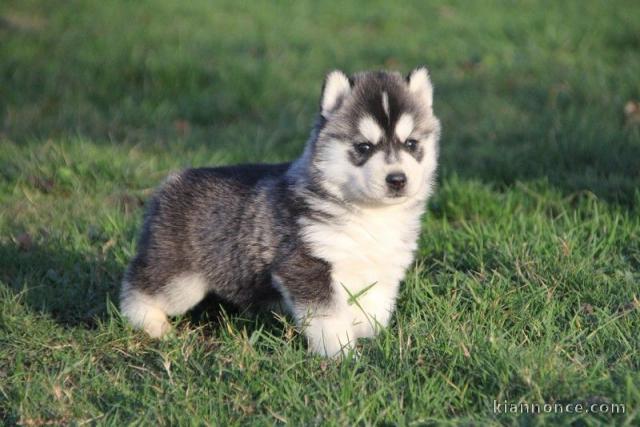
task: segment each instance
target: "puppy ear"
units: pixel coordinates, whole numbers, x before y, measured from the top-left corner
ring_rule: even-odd
[[[334,70],[327,75],[325,79],[322,91],[321,104],[321,114],[326,119],[333,112],[338,109],[351,90],[351,84],[347,76],[342,71]]]
[[[433,99],[433,88],[427,68],[424,66],[420,66],[409,73],[406,79],[410,91],[421,97],[428,107],[431,108]]]

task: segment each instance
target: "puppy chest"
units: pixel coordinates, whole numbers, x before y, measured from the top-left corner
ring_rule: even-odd
[[[351,223],[338,227],[324,227],[314,232],[315,238],[312,242],[312,250],[315,255],[327,261],[331,265],[332,277],[333,281],[353,292],[357,292],[375,283],[374,287],[395,287],[402,278],[406,269],[412,261],[416,243],[417,233],[399,227],[394,230],[393,224],[377,227],[367,227],[357,223]]]

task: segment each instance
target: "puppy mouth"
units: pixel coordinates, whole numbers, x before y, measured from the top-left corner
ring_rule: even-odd
[[[386,196],[389,198],[398,198],[407,197],[407,195],[405,192],[401,191],[399,192],[392,192],[388,195]]]
[[[388,190],[386,194],[383,198],[383,203],[394,204],[402,203],[406,201],[411,199],[417,195],[417,191],[409,191],[411,190],[406,188],[404,189],[395,191],[393,190]]]
[[[392,205],[404,203],[406,201],[410,198],[410,196],[403,192],[399,193],[386,195],[381,201],[383,204]]]
[[[403,189],[401,190],[391,190],[387,191],[385,198],[397,199],[398,198],[405,198],[409,196],[406,191]]]

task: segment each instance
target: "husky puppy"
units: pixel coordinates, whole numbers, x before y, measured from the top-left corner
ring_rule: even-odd
[[[328,74],[324,83],[317,122],[301,156],[292,163],[189,169],[169,177],[149,202],[136,255],[125,274],[121,294],[121,312],[133,326],[144,329],[151,337],[159,337],[171,330],[167,317],[185,313],[211,292],[240,307],[264,308],[280,303],[289,310],[307,338],[310,351],[331,357],[352,346],[356,338],[373,336],[390,321],[401,281],[414,256],[427,197],[432,193],[437,162],[440,125],[432,110],[433,89],[427,69],[421,66],[405,77],[395,72],[362,72],[349,77],[337,70]]]

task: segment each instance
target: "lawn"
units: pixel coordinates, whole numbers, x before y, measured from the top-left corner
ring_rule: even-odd
[[[0,4],[0,423],[32,426],[68,424],[274,425],[570,424],[640,425],[640,105],[640,19],[638,1],[509,1],[357,2],[119,1],[65,1],[3,0]],[[168,172],[190,166],[290,160],[299,154],[315,117],[322,80],[326,71],[389,68],[407,71],[419,64],[428,64],[435,86],[435,109],[443,124],[438,192],[429,204],[416,261],[407,274],[391,327],[376,339],[359,343],[360,357],[339,361],[310,356],[290,319],[240,312],[211,300],[176,321],[177,336],[156,342],[129,328],[118,315],[117,296],[122,273],[135,248],[145,199]],[[541,414],[495,413],[494,403],[623,404],[624,414]]]

